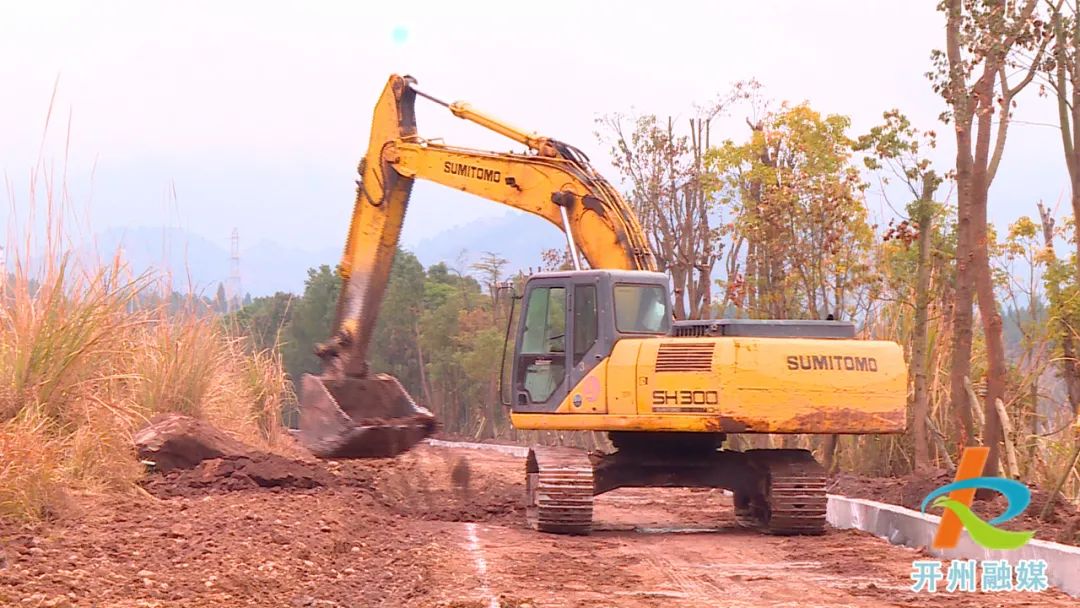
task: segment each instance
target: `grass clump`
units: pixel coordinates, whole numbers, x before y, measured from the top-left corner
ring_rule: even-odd
[[[235,335],[194,296],[182,297],[179,308],[164,275],[133,275],[118,254],[106,262],[73,253],[61,225],[47,226],[43,245],[34,247],[29,228],[15,247],[5,247],[6,263],[0,284],[0,517],[31,520],[51,517],[61,510],[66,492],[103,492],[130,489],[143,473],[133,451],[132,435],[157,413],[178,412],[206,420],[244,441],[267,449],[281,444],[280,408],[290,390],[276,351],[255,351],[246,339]],[[49,219],[62,216],[62,205],[53,203],[51,188],[45,200]]]

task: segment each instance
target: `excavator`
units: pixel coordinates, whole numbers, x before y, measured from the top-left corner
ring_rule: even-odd
[[[526,132],[460,102],[447,103],[419,90],[415,78],[392,74],[375,107],[367,153],[360,163],[355,205],[340,270],[343,281],[333,337],[316,348],[323,365],[321,374],[301,377],[299,440],[315,455],[325,458],[388,458],[404,452],[436,431],[436,420],[393,377],[368,370],[367,353],[415,179],[427,180],[537,215],[564,231],[574,271],[534,273],[524,285],[510,363],[509,417],[517,429],[605,431],[616,451],[592,455],[557,447],[532,447],[526,459],[526,518],[533,529],[549,533],[588,534],[593,528],[593,497],[623,487],[704,487],[730,490],[739,524],[773,534],[820,534],[825,526],[826,472],[807,449],[723,449],[728,434],[884,434],[904,432],[907,376],[902,350],[895,342],[856,339],[853,323],[828,320],[673,320],[669,280],[659,269],[645,233],[632,208],[576,148],[558,140]],[[453,114],[528,147],[525,153],[499,153],[445,145],[419,136],[414,111],[417,96],[445,107]]]

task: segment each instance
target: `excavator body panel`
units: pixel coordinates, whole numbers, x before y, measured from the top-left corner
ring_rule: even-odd
[[[893,342],[846,339],[852,324],[840,322],[765,322],[715,321],[714,335],[678,336],[669,334],[666,277],[655,273],[590,271],[535,276],[526,287],[515,353],[512,423],[522,429],[727,433],[897,433],[905,431],[907,372],[901,347]],[[580,298],[581,284],[595,285],[598,291],[589,299]]]

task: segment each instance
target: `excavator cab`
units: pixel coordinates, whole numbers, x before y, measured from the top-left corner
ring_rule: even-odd
[[[511,408],[514,412],[527,413],[554,412],[565,399],[570,388],[578,385],[594,367],[609,356],[615,343],[622,338],[667,335],[671,332],[672,317],[669,300],[669,281],[663,273],[644,271],[587,270],[536,274],[528,279],[523,296],[523,309],[518,320],[511,374],[513,381]]]

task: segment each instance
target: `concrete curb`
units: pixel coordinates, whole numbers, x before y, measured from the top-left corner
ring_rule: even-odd
[[[971,559],[980,560],[1005,559],[1014,564],[1021,559],[1044,559],[1047,563],[1047,574],[1050,584],[1075,597],[1080,597],[1080,548],[1042,540],[1033,540],[1019,549],[1008,551],[993,551],[978,546],[964,533],[956,548],[947,550],[929,549],[940,517],[893,505],[867,500],[849,498],[837,495],[828,495],[827,522],[835,528],[862,530],[883,538],[894,544],[917,548],[926,548],[932,554],[945,559]]]
[[[829,494],[826,517],[829,524],[837,529],[856,529],[876,535],[895,545],[922,548],[930,546],[940,517],[884,503]],[[927,551],[944,559],[973,559],[977,560],[1006,559],[1013,563],[1023,559],[1044,559],[1047,563],[1047,576],[1050,584],[1075,597],[1080,597],[1080,547],[1040,540],[1032,540],[1020,549],[1009,551],[991,551],[975,545],[965,533],[955,549]],[[528,448],[521,446],[448,441],[427,439],[427,443],[435,447],[487,450],[522,458],[528,455]]]
[[[496,452],[521,458],[527,457],[529,448],[521,446],[464,442],[437,440],[428,438],[424,442],[436,447],[483,450]]]

